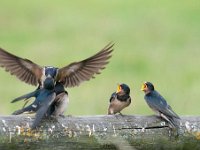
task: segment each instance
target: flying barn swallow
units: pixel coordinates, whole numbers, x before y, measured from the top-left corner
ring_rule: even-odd
[[[53,66],[47,66],[43,67],[27,59],[24,59],[14,55],[0,48],[0,66],[6,68],[4,69],[12,74],[10,75],[15,75],[17,78],[26,83],[29,84],[36,86],[39,84],[40,87],[42,87],[44,82],[47,77],[50,77],[54,79],[54,82],[58,82],[63,84],[66,87],[72,87],[77,86],[82,82],[88,80],[95,77],[93,76],[96,74],[100,74],[100,70],[104,69],[108,61],[111,56],[112,49],[114,44],[108,44],[108,45],[104,47],[104,48],[94,55],[88,58],[78,62],[74,62],[68,65],[61,68],[51,67]]]
[[[124,84],[119,84],[117,87],[117,91],[112,94],[110,100],[109,108],[108,109],[108,113],[109,115],[119,113],[121,113],[121,110],[125,109],[124,108],[129,106],[131,102],[130,91],[130,89],[128,85]]]
[[[37,127],[42,119],[45,115],[49,115],[47,113],[50,107],[54,101],[56,97],[56,94],[54,88],[54,82],[52,78],[46,78],[46,79],[44,82],[44,88],[40,89],[36,89],[35,91],[24,95],[20,97],[16,98],[12,101],[12,103],[17,102],[17,101],[25,99],[26,100],[32,97],[35,97],[35,99],[33,103],[28,106],[14,112],[13,115],[18,115],[25,112],[31,113],[32,112],[36,112],[35,120],[34,121],[31,127],[33,129]]]
[[[144,91],[145,95],[144,98],[151,109],[162,118],[167,121],[170,125],[171,128],[175,128],[179,127],[179,121],[178,121],[180,118],[172,109],[170,105],[168,105],[165,99],[154,89],[154,85],[153,84],[149,82],[145,82],[142,86],[141,90]]]

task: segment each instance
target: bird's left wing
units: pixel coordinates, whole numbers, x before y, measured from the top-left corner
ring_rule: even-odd
[[[94,77],[94,74],[100,74],[100,70],[104,69],[106,64],[108,64],[108,61],[111,56],[111,52],[113,51],[113,45],[115,44],[109,44],[106,46],[100,51],[96,54],[86,59],[79,62],[75,62],[70,64],[69,65],[59,69],[58,72],[57,79],[55,79],[59,82],[63,83],[65,87],[72,87],[77,86],[82,82],[88,80],[89,80]]]

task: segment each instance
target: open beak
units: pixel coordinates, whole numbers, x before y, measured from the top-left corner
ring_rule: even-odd
[[[144,82],[141,88],[142,91],[145,91],[147,88],[147,86]]]
[[[117,93],[121,92],[122,88],[121,88],[120,84],[118,84],[116,93]]]

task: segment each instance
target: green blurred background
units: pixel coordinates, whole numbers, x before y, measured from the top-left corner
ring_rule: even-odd
[[[111,93],[115,91],[118,83],[127,83],[131,89],[132,104],[121,112],[125,114],[139,114],[148,115],[153,113],[148,107],[143,98],[144,94],[140,89],[143,81],[150,81],[154,83],[155,87],[167,100],[178,115],[199,115],[200,99],[200,13],[200,1],[194,0],[183,0],[179,1],[165,0],[125,0],[101,0],[73,1],[59,0],[55,1],[43,0],[37,0],[31,1],[23,0],[17,1],[1,0],[0,9],[0,46],[6,50],[17,55],[31,60],[41,65],[50,65],[61,67],[66,65],[74,61],[78,61],[86,58],[97,52],[112,40],[115,44],[113,55],[107,68],[103,70],[101,75],[97,75],[95,79],[83,83],[78,87],[67,89],[70,97],[70,104],[65,114],[78,115],[85,115],[106,114],[109,100]],[[16,77],[11,75],[0,68],[0,114],[4,115],[11,114],[13,111],[22,107],[23,102],[19,102],[14,105],[9,102],[16,97],[34,90],[36,88],[19,81]]]

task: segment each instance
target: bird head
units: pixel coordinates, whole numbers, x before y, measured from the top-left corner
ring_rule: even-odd
[[[51,67],[47,66],[49,67],[45,67],[45,75],[46,77],[50,77],[54,79],[55,79],[56,76],[58,71],[58,69],[59,68]]]
[[[47,82],[51,80],[49,79],[46,81],[46,80],[47,78],[51,78],[53,83],[55,84],[56,80],[56,77],[58,72],[58,68],[47,66],[45,68],[44,66],[44,71],[43,76],[40,82],[41,87],[45,87],[44,83],[45,85],[44,81],[45,83],[45,81]]]
[[[150,93],[148,92],[154,91],[154,85],[150,82],[144,82],[142,85],[141,90],[145,92],[146,93]]]
[[[130,89],[128,85],[124,84],[118,84],[116,93],[122,95],[126,94],[129,95],[130,93]]]

